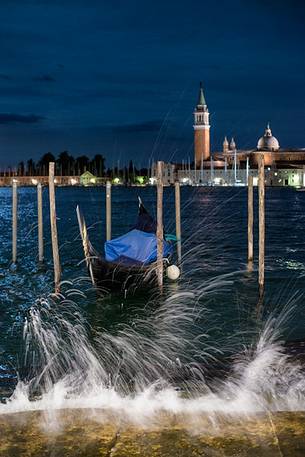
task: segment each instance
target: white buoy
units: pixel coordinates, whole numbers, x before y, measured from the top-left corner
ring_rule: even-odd
[[[166,274],[169,279],[174,281],[178,279],[180,275],[180,269],[175,265],[170,265],[166,270]]]

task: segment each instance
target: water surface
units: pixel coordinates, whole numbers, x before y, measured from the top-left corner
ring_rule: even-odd
[[[0,362],[0,386],[3,398],[10,396],[18,380],[22,381],[34,398],[53,389],[57,382],[69,375],[69,395],[79,395],[80,379],[88,384],[88,391],[97,393],[97,383],[101,383],[102,392],[109,387],[124,395],[145,390],[153,383],[168,383],[180,386],[186,373],[182,367],[196,367],[196,382],[200,379],[205,386],[204,376],[225,360],[233,360],[246,353],[242,370],[246,370],[251,358],[259,358],[269,344],[272,350],[267,361],[258,365],[262,371],[271,366],[274,374],[274,360],[281,360],[273,341],[305,339],[305,325],[303,317],[305,215],[305,194],[291,189],[266,189],[266,286],[264,300],[258,317],[257,258],[257,211],[255,211],[255,259],[253,272],[247,271],[247,190],[243,188],[196,188],[182,187],[182,277],[178,283],[166,283],[162,297],[157,290],[149,295],[141,294],[126,298],[113,295],[98,297],[91,285],[85,269],[75,210],[77,203],[81,206],[88,225],[90,238],[96,248],[102,252],[105,239],[105,188],[56,188],[56,197],[61,260],[63,275],[62,298],[49,297],[53,287],[48,202],[48,190],[44,188],[45,265],[37,266],[37,214],[35,188],[19,189],[18,236],[18,264],[16,270],[9,267],[11,244],[11,189],[0,188],[1,209],[0,232],[1,241],[0,264],[1,285],[0,298],[1,325]],[[154,188],[129,188],[113,187],[112,228],[114,238],[123,233],[133,225],[137,212],[137,195],[141,196],[148,210],[156,214],[156,196]],[[174,190],[167,187],[164,191],[164,222],[167,233],[174,233]],[[192,392],[201,393],[198,382]],[[66,385],[61,394],[64,399],[67,392]],[[265,344],[256,349],[262,338]],[[298,370],[297,380],[299,384],[301,375]]]

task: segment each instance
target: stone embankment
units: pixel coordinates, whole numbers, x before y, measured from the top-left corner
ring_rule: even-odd
[[[237,456],[241,457],[252,456],[266,457],[285,456],[303,457],[305,446],[305,413],[271,413],[267,412],[250,416],[231,415],[227,417],[213,414],[211,416],[193,414],[185,415],[171,415],[164,413],[144,423],[130,423],[119,414],[108,413],[103,410],[91,410],[35,411],[0,415],[0,457],[40,457],[44,456],[61,457],[133,457],[137,456],[146,457]]]

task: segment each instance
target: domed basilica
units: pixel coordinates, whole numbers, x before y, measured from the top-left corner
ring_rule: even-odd
[[[264,158],[265,166],[271,166],[275,168],[296,168],[305,166],[305,149],[285,148],[280,148],[279,140],[273,135],[270,124],[268,123],[262,136],[258,140],[256,149],[243,150],[236,147],[233,149],[227,143],[226,137],[224,141],[222,153],[215,153],[215,159],[221,160],[225,159],[230,165],[236,158],[239,168],[245,168],[248,161],[249,167],[257,167],[259,155],[263,154]]]
[[[280,146],[280,141],[273,134],[270,123],[267,123],[264,133],[250,149],[239,149],[237,139],[224,137],[222,150],[211,152],[210,131],[213,127],[210,123],[209,111],[202,85],[200,84],[198,100],[193,113],[194,117],[193,127],[194,131],[194,161],[192,165],[189,159],[187,167],[184,161],[180,164],[168,163],[168,176],[173,176],[167,181],[172,184],[176,178],[183,183],[199,185],[247,185],[249,175],[253,176],[253,183],[257,182],[257,170],[260,157],[264,156],[265,174],[265,182],[267,186],[284,186],[305,187],[305,148],[284,148]],[[174,170],[171,174],[170,170]]]
[[[233,138],[229,141],[226,136],[223,143],[223,150],[211,153],[210,148],[210,133],[209,110],[203,92],[202,84],[200,84],[199,97],[194,113],[194,161],[196,169],[210,168],[212,160],[214,168],[221,168],[229,166],[236,162],[239,169],[246,168],[247,164],[249,168],[256,168],[258,163],[259,156],[264,155],[264,160],[265,166],[275,168],[302,168],[305,164],[305,149],[285,148],[280,148],[279,140],[273,135],[270,124],[268,123],[262,136],[258,140],[256,148],[248,149],[238,149],[237,142]]]

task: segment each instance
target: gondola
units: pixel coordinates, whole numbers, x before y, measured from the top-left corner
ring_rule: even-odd
[[[101,255],[92,245],[89,238],[84,217],[79,207],[76,209],[85,258],[88,270],[92,283],[100,293],[105,293],[109,291],[120,292],[127,294],[133,293],[137,290],[152,288],[157,282],[156,267],[157,251],[156,222],[148,212],[139,197],[139,204],[138,217],[135,225],[125,234],[117,238],[105,242],[104,251],[104,255]],[[170,264],[174,244],[170,241],[163,240],[163,260],[165,268]]]

